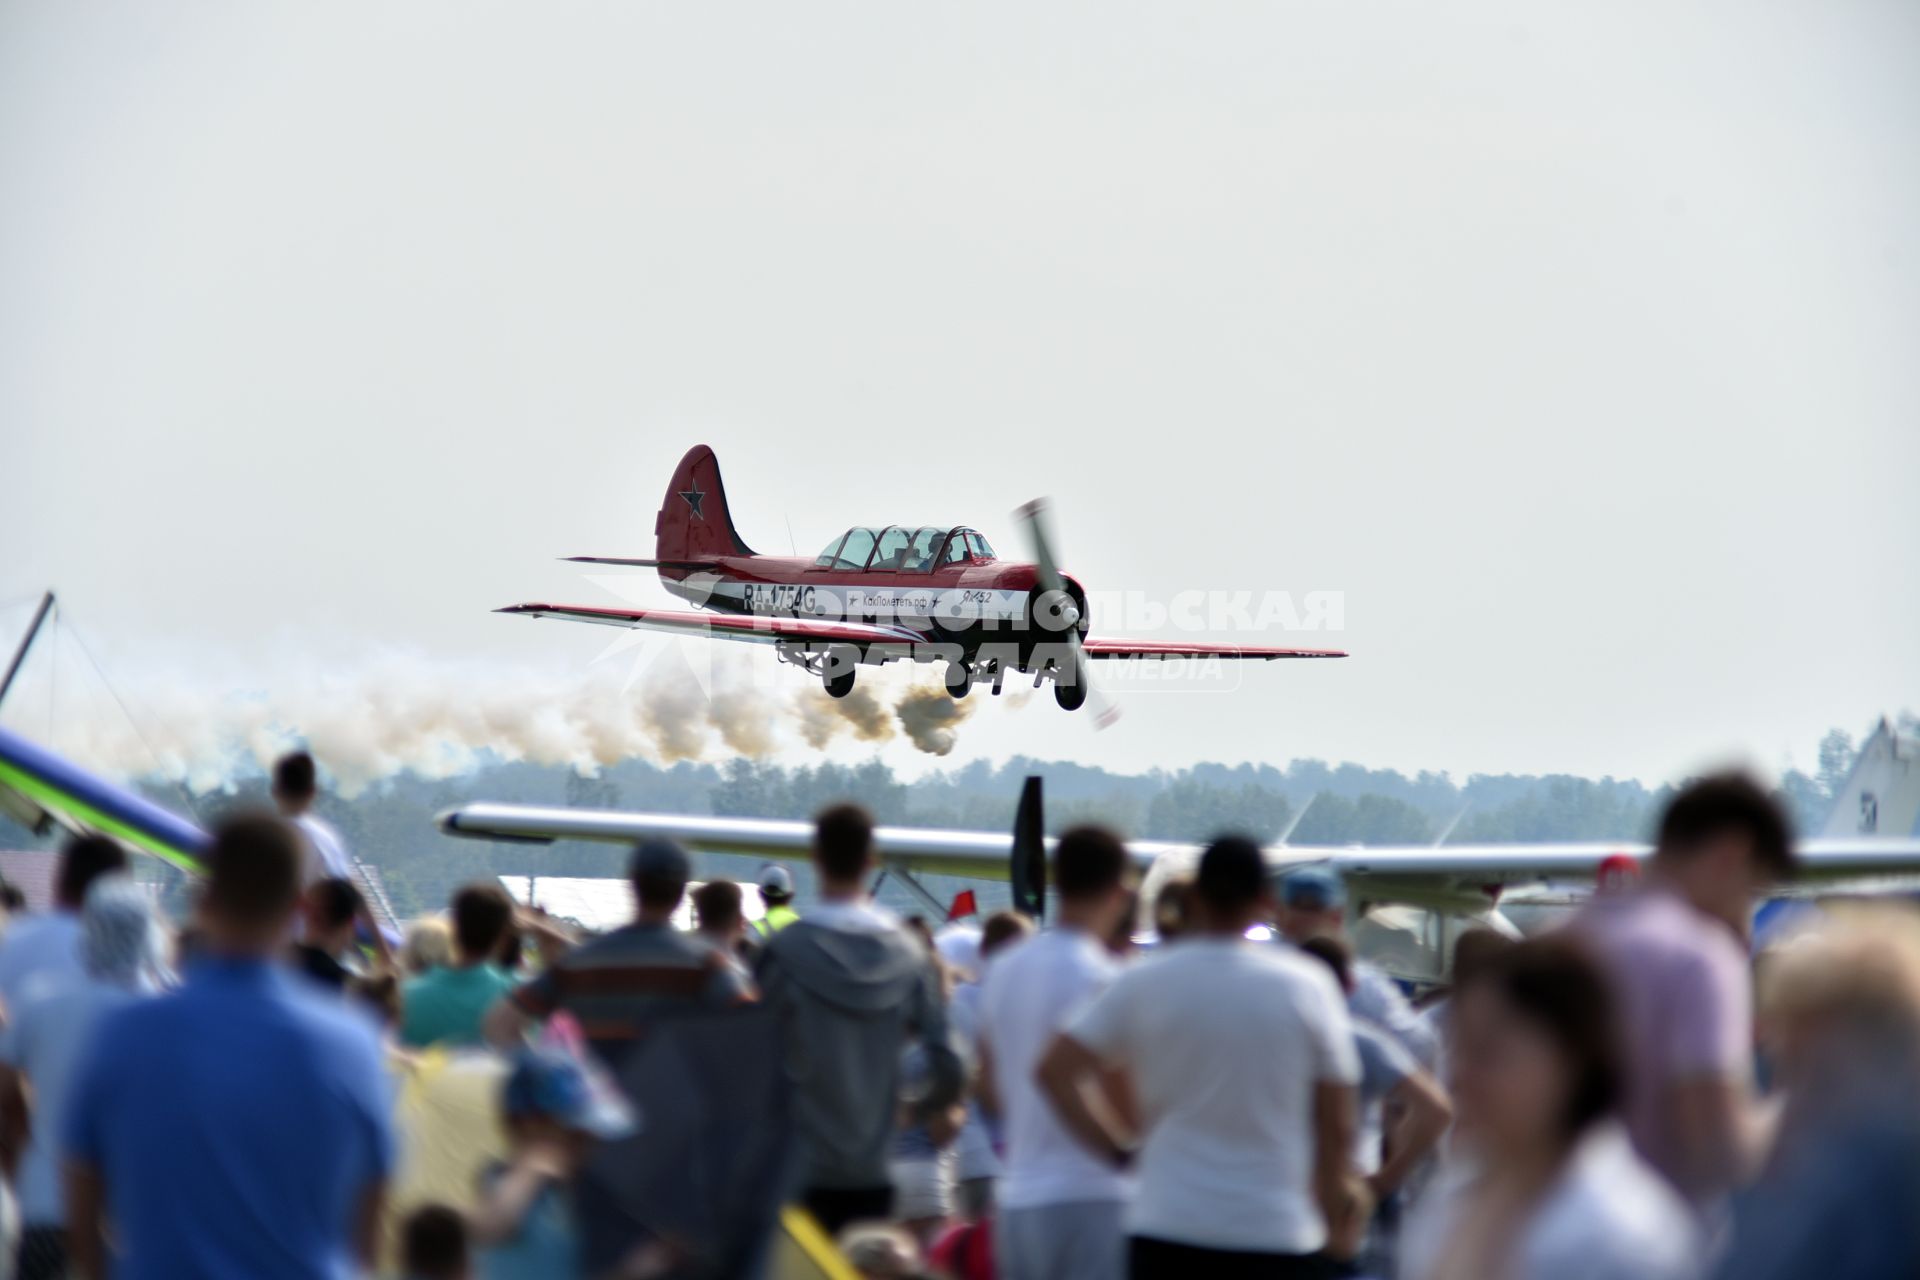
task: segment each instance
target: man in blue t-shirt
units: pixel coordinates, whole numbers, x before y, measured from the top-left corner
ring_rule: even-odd
[[[384,1186],[393,1159],[388,1088],[376,1031],[364,1015],[319,993],[277,962],[300,896],[302,845],[290,826],[268,815],[230,819],[215,833],[199,915],[203,944],[179,992],[109,1013],[78,1067],[62,1129],[68,1161],[68,1209],[74,1274],[91,1278],[108,1273],[105,1225],[113,1225],[114,1280],[153,1280],[189,1276],[216,1279],[346,1280],[372,1268]]]

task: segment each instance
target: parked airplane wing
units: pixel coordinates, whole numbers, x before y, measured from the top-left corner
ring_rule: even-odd
[[[891,627],[858,622],[775,616],[745,616],[648,609],[628,610],[583,606],[530,603],[505,607],[494,612],[542,618],[548,617],[613,626],[771,643],[782,640],[829,643],[901,645],[923,642],[925,635],[905,627]]]
[[[1349,655],[1343,650],[1284,648],[1217,643],[1204,643],[1087,637],[1081,644],[1082,651],[1091,659],[1164,659],[1188,657],[1212,657],[1224,659],[1267,660],[1310,658],[1341,658]]]
[[[1313,864],[1334,869],[1359,891],[1389,901],[1424,901],[1440,893],[1448,898],[1508,884],[1591,880],[1601,862],[1614,855],[1646,856],[1647,846],[1621,843],[1535,844],[1345,848],[1275,845],[1266,854],[1276,868]],[[475,803],[448,810],[437,819],[447,834],[486,839],[544,842],[569,839],[626,843],[649,837],[671,838],[695,849],[794,860],[806,857],[813,827],[808,822]],[[1011,834],[880,826],[874,836],[881,861],[910,869],[988,879],[1007,878]],[[1920,838],[1818,838],[1799,843],[1804,881],[1823,883],[1920,873]],[[1201,847],[1190,843],[1135,840],[1127,847],[1143,868],[1164,858],[1196,859]]]

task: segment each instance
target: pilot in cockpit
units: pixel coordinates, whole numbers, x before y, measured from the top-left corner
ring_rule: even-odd
[[[920,528],[914,535],[902,558],[902,569],[910,571],[924,571],[933,568],[933,559],[941,531],[935,528]]]

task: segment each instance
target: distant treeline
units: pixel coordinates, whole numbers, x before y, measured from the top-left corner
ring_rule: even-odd
[[[1201,764],[1187,769],[1130,775],[1081,764],[1014,758],[998,765],[982,761],[907,781],[882,762],[791,767],[738,759],[719,765],[624,762],[590,778],[561,767],[502,763],[453,779],[394,778],[349,801],[328,795],[321,808],[360,857],[378,867],[403,915],[436,909],[460,883],[490,874],[618,876],[623,853],[607,845],[563,844],[550,847],[482,843],[443,837],[431,823],[439,810],[474,800],[764,817],[807,817],[832,801],[854,799],[885,823],[966,829],[1009,828],[1023,779],[1031,773],[1045,777],[1049,829],[1096,820],[1138,837],[1198,840],[1229,829],[1272,841],[1292,826],[1292,843],[1319,845],[1644,839],[1668,791],[1629,780],[1558,775],[1474,775],[1459,783],[1443,772],[1415,774],[1299,759],[1285,766]],[[1817,830],[1856,753],[1852,737],[1837,728],[1822,739],[1817,773],[1789,772],[1780,793],[1803,829]],[[150,788],[153,798],[176,808],[190,804],[204,822],[235,806],[265,803],[264,780],[254,780],[229,793],[191,798],[171,789]],[[711,857],[706,873],[750,876],[754,866],[747,859]],[[33,838],[0,820],[0,846],[30,847]]]

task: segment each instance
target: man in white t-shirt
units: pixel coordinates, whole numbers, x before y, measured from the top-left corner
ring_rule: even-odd
[[[998,957],[982,984],[977,1047],[982,1099],[994,1103],[1002,1118],[1005,1146],[995,1237],[997,1270],[1004,1280],[1117,1280],[1125,1271],[1123,1210],[1131,1189],[1126,1177],[1067,1133],[1038,1088],[1034,1070],[1059,1031],[1114,980],[1119,968],[1102,944],[1128,906],[1128,855],[1117,837],[1098,827],[1079,827],[1062,834],[1055,849],[1053,876],[1059,899],[1059,924]]]
[[[307,845],[302,887],[308,887],[327,879],[353,879],[354,865],[338,832],[312,810],[317,797],[317,768],[311,755],[301,750],[282,757],[274,765],[272,793],[280,814],[301,831]]]
[[[1286,949],[1251,944],[1244,935],[1270,905],[1267,872],[1259,846],[1242,837],[1223,837],[1201,859],[1192,895],[1198,930],[1120,976],[1057,1037],[1039,1065],[1040,1085],[1068,1130],[1117,1168],[1131,1160],[1136,1142],[1130,1128],[1083,1087],[1088,1076],[1102,1069],[1126,1069],[1139,1117],[1138,1185],[1127,1214],[1129,1275],[1135,1280],[1193,1276],[1320,1276],[1330,1217],[1343,1222],[1357,1211],[1364,1194],[1350,1166],[1359,1069],[1345,1003],[1331,975],[1317,962]]]
[[[329,880],[345,880],[360,888],[363,879],[337,830],[312,810],[318,795],[317,768],[312,756],[303,750],[280,757],[273,768],[272,793],[280,814],[301,833],[305,845],[302,878],[303,892]],[[375,952],[382,965],[391,967],[392,955],[389,943],[368,906],[364,889],[358,924],[371,936]]]

